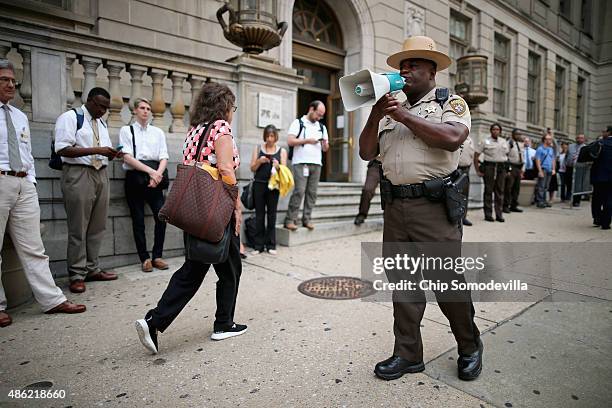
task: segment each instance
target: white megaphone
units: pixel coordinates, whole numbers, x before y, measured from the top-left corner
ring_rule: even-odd
[[[382,96],[390,92],[396,92],[401,91],[405,83],[404,78],[398,73],[384,73],[380,74],[374,73],[366,69],[340,78],[339,81],[339,87],[344,106],[347,111],[353,111],[361,107],[373,106]]]

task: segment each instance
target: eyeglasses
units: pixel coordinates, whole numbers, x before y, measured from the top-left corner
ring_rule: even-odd
[[[236,111],[238,107],[234,105],[232,108],[232,112],[236,112]]]
[[[5,84],[5,83],[9,83],[16,87],[19,87],[20,83],[15,80],[17,79],[13,78],[5,77],[0,77],[0,83]]]

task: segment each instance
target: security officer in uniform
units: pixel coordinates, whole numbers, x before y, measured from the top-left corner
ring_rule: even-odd
[[[521,147],[523,140],[522,136],[519,130],[515,128],[512,130],[511,139],[508,143],[509,146],[508,159],[510,169],[506,176],[503,209],[504,213],[518,212],[519,213],[524,211],[518,207],[518,198],[520,191],[520,184],[523,172],[523,161],[524,153]]]
[[[502,214],[504,195],[505,179],[507,171],[507,166],[509,147],[506,140],[501,137],[502,128],[499,123],[493,123],[490,128],[491,135],[483,140],[477,145],[474,157],[474,165],[478,171],[478,175],[484,178],[485,189],[484,192],[484,206],[485,220],[491,222],[497,221],[501,223],[505,221]],[[479,169],[479,160],[480,154],[484,154],[483,170]],[[492,218],[493,194],[495,195],[494,201],[496,217]]]
[[[465,196],[469,201],[469,173],[473,160],[474,152],[474,148],[473,143],[471,137],[468,136],[462,146],[460,150],[458,169],[466,175],[466,182],[462,191]],[[467,219],[467,210],[466,215],[463,219],[463,226],[471,226],[473,225],[471,221]]]
[[[461,215],[451,222],[447,219],[447,207],[444,202],[431,200],[424,184],[446,180],[450,174],[456,174],[460,147],[468,136],[471,124],[469,109],[461,97],[453,95],[449,97],[447,88],[436,89],[435,80],[436,71],[446,69],[451,63],[450,58],[437,50],[434,41],[428,37],[416,36],[405,40],[402,51],[387,58],[387,65],[399,70],[406,82],[403,90],[408,100],[402,103],[389,94],[385,95],[374,105],[360,137],[360,155],[363,160],[373,160],[379,153],[382,165],[381,194],[384,204],[384,243],[408,243],[441,242],[455,243],[460,247],[462,238]],[[393,292],[395,348],[392,357],[377,364],[374,371],[377,376],[386,380],[396,379],[407,373],[424,371],[420,325],[426,306],[425,300],[401,303]],[[460,378],[466,380],[474,379],[480,374],[482,365],[482,344],[479,331],[474,322],[474,310],[469,292],[462,302],[440,302],[440,292],[435,292],[440,308],[448,319],[458,344],[458,373]]]

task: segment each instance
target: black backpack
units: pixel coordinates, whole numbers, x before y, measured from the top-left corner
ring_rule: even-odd
[[[583,163],[594,162],[599,156],[602,150],[603,144],[600,139],[590,143],[580,148],[577,160],[577,162]]]
[[[301,134],[305,127],[303,122],[301,118],[297,120],[299,120],[299,130],[297,135],[296,138],[299,138]],[[293,146],[289,146],[288,153],[288,160],[292,160],[293,156],[294,148]],[[325,127],[319,120],[320,130],[323,136],[324,133],[324,127]]]
[[[51,154],[50,159],[48,164],[51,169],[58,170],[62,170],[63,164],[60,156],[55,151],[55,142],[53,136],[51,143]],[[75,112],[77,121],[77,132],[82,128],[84,120],[84,115],[83,111],[80,107],[70,109]]]

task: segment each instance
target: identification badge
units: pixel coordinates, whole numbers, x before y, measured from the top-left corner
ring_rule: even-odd
[[[306,164],[303,168],[303,177],[308,177],[309,175],[309,169],[307,165]]]

